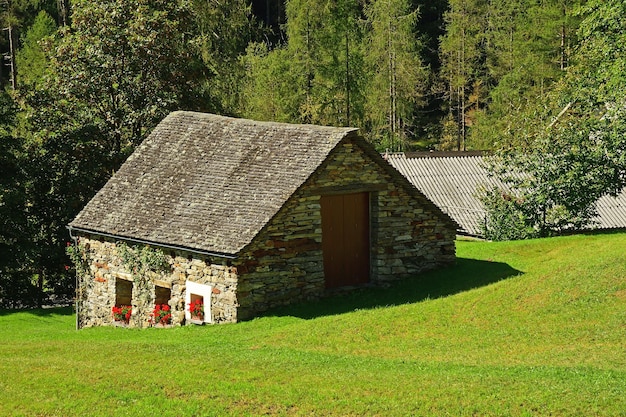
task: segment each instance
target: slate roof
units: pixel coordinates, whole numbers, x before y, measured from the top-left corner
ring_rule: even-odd
[[[163,120],[67,227],[71,229],[129,240],[231,257],[248,245],[292,195],[323,163],[343,140],[352,140],[397,183],[418,199],[423,206],[438,215],[454,229],[459,226],[405,178],[382,159],[375,149],[358,135],[357,129],[253,121],[201,113],[180,111],[172,113]]]
[[[215,254],[235,254],[247,244],[277,212],[287,200],[309,177],[344,138],[357,136],[357,129],[251,121],[201,113],[180,111],[168,115],[142,143],[108,182],[84,208],[70,224],[69,228],[160,244],[193,249]]]
[[[486,213],[482,204],[477,196],[477,192],[481,187],[488,188],[496,186],[506,189],[508,188],[496,178],[489,176],[484,164],[482,154],[477,152],[469,153],[450,152],[446,153],[439,152],[435,153],[399,153],[385,155],[385,159],[431,200],[460,225],[458,232],[475,236],[481,236],[481,224],[484,224]],[[594,220],[593,229],[621,229],[626,228],[626,189],[618,197],[605,196],[598,200],[597,207],[598,215]]]

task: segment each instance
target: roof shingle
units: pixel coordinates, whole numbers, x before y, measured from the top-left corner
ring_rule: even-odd
[[[251,241],[260,230],[276,213],[290,196],[304,183],[342,139],[356,134],[356,129],[252,121],[194,112],[174,112],[165,118],[126,161],[119,170],[86,206],[68,226],[72,228],[221,254],[235,254]]]

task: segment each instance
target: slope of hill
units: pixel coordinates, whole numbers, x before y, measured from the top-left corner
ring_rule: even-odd
[[[626,416],[626,234],[607,234],[500,243],[459,241],[457,265],[386,289],[366,289],[353,294],[274,311],[265,317],[234,325],[138,330],[103,328],[74,331],[72,312],[64,309],[0,314],[0,393],[0,415],[324,415],[577,416]]]

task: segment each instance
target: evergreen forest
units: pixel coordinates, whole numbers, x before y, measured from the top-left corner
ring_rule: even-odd
[[[626,2],[617,0],[253,0],[5,0],[0,3],[0,53],[0,307],[14,308],[40,305],[71,297],[74,290],[73,268],[65,250],[69,240],[66,225],[164,116],[175,109],[194,110],[259,120],[355,127],[382,152],[425,150],[489,150],[494,156],[491,169],[518,191],[511,195],[499,190],[486,190],[485,201],[489,210],[506,214],[502,227],[518,230],[511,237],[527,237],[584,225],[593,214],[595,201],[602,195],[619,193],[626,183],[626,126],[624,122],[626,81]]]

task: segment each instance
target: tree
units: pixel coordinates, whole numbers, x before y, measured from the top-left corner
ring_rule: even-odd
[[[52,36],[56,33],[57,27],[53,18],[45,11],[40,11],[34,21],[32,26],[25,33],[21,41],[22,45],[16,55],[16,64],[20,71],[20,84],[18,87],[23,90],[30,90],[42,87],[41,83],[45,82],[44,77],[49,72],[49,61],[42,44],[45,39]]]
[[[250,3],[244,0],[225,0],[221,1],[203,0],[192,0],[191,5],[193,19],[195,23],[194,38],[193,42],[197,47],[207,72],[206,80],[199,86],[202,95],[207,101],[198,107],[225,114],[237,115],[241,110],[241,98],[245,75],[245,64],[241,58],[245,53],[248,46],[260,33],[260,29],[252,15]]]
[[[413,118],[417,108],[424,104],[424,97],[428,83],[429,72],[422,63],[420,59],[421,46],[415,36],[415,30],[418,17],[418,10],[410,11],[410,4],[404,0],[377,0],[368,4],[365,11],[370,29],[366,37],[365,58],[367,65],[367,72],[370,76],[365,87],[367,100],[366,114],[369,121],[368,128],[373,137],[378,139],[381,148],[397,151],[405,149],[407,140],[412,134],[411,130],[414,129]]]
[[[481,106],[482,94],[478,95],[474,94],[475,100],[469,101],[470,94],[478,92],[483,84],[485,54],[484,49],[485,16],[487,15],[484,3],[479,0],[451,0],[449,9],[444,16],[447,28],[446,34],[442,37],[440,47],[440,56],[442,63],[441,76],[445,81],[449,115],[446,119],[454,121],[457,128],[456,141],[451,148],[458,150],[466,150],[467,128],[472,123],[468,118],[468,110]]]
[[[6,64],[8,71],[8,77],[12,88],[15,89],[19,87],[18,72],[22,72],[16,58],[16,53],[20,46],[19,44],[23,37],[24,29],[32,26],[39,12],[44,12],[53,17],[57,16],[57,2],[54,0],[4,0],[0,6],[0,21],[6,37],[0,41],[0,47],[4,56],[1,68]],[[6,46],[3,44],[6,40]]]
[[[514,141],[517,136],[516,130],[524,127],[515,121],[516,114],[523,112],[526,107],[532,107],[539,97],[544,97],[565,74],[578,20],[572,14],[575,5],[572,1],[552,0],[528,4],[518,2],[490,1],[485,42],[486,46],[486,72],[484,87],[484,99],[473,115],[472,127],[469,132],[468,145],[475,149],[487,149],[495,147],[494,137],[503,138],[500,132],[508,132],[507,142]]]
[[[8,94],[2,90],[0,94],[0,245],[0,306],[4,308],[35,305],[39,297],[36,286],[31,282],[31,277],[28,272],[29,259],[28,254],[30,247],[28,243],[29,232],[27,215],[26,180],[24,165],[27,161],[23,154],[23,144],[20,138],[14,136],[14,127],[17,108]]]
[[[359,22],[361,11],[359,3],[353,0],[326,1],[322,5],[324,13],[321,28],[317,30],[319,39],[319,50],[313,82],[313,93],[319,107],[319,123],[337,126],[346,126],[359,125],[363,117],[363,88],[361,84],[363,77],[363,54],[361,49],[362,31]]]
[[[24,146],[25,194],[27,198],[24,211],[27,218],[28,241],[28,275],[37,281],[41,293],[67,294],[73,287],[73,279],[66,269],[69,262],[64,251],[68,236],[65,227],[158,121],[170,111],[181,107],[194,108],[200,99],[194,89],[202,80],[202,64],[196,53],[189,10],[185,2],[154,0],[111,0],[95,2],[78,0],[72,3],[71,26],[62,28],[59,34],[45,43],[50,72],[46,82],[21,92],[20,101],[24,103]],[[39,58],[37,54],[24,54],[24,60]]]
[[[188,6],[185,2],[158,0],[111,0],[95,2],[79,0],[73,3],[70,27],[62,28],[58,41],[50,46],[51,67],[55,69],[55,78],[46,92],[54,97],[59,111],[70,115],[69,124],[92,124],[101,132],[96,139],[107,155],[111,155],[113,169],[132,148],[142,140],[148,131],[170,111],[182,105],[192,107],[197,105],[194,88],[202,78],[200,63],[196,56],[191,34],[186,31],[192,28]]]
[[[242,88],[242,104],[241,113],[246,117],[256,120],[268,120],[280,122],[309,122],[308,113],[301,111],[307,102],[306,90],[302,87],[307,84],[302,82],[302,72],[297,72],[291,64],[289,52],[286,48],[279,48],[269,51],[267,45],[263,43],[253,43],[248,47],[246,55],[242,60],[245,66],[246,79]]]
[[[287,22],[286,26],[287,44],[269,51],[268,47],[255,46],[249,47],[247,58],[246,115],[254,114],[265,120],[270,119],[281,108],[279,118],[287,117],[289,122],[300,122],[342,126],[350,124],[358,124],[363,117],[363,96],[360,82],[363,78],[363,60],[360,47],[362,35],[358,23],[360,9],[354,0],[331,1],[327,0],[306,1],[302,0],[290,0],[286,5]],[[283,68],[273,83],[280,87],[272,94],[268,94],[269,85],[259,84],[255,79],[259,73],[254,68],[262,71],[273,70],[279,67]],[[275,100],[271,105],[263,100]],[[263,109],[269,110],[270,114],[264,114]],[[291,108],[285,107],[288,102]]]
[[[626,28],[618,22],[626,18],[626,5],[620,1],[607,1],[591,0],[578,11],[582,19],[578,33],[581,40],[573,55],[565,76],[547,96],[545,102],[529,108],[517,116],[518,123],[526,127],[518,132],[521,137],[515,142],[516,146],[501,150],[502,163],[498,164],[496,171],[510,184],[516,188],[522,201],[527,222],[544,234],[554,230],[577,228],[589,223],[595,212],[595,203],[602,195],[617,195],[626,185],[626,102],[622,93],[626,87],[626,76],[621,68],[626,59]]]

